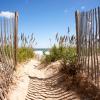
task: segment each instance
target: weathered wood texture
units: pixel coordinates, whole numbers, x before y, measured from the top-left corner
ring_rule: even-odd
[[[12,77],[15,66],[17,64],[16,55],[17,51],[15,50],[17,47],[17,40],[18,24],[18,17],[17,13],[14,13],[14,16],[10,18],[0,17],[0,100],[4,100],[4,98],[7,98],[7,94],[9,89],[9,87],[12,82]]]
[[[17,63],[17,54],[18,42],[18,12],[15,12],[15,21],[14,34],[14,66],[16,67]],[[15,69],[16,69],[16,68],[15,68]]]
[[[77,46],[77,50],[78,60],[82,65],[82,72],[87,74],[90,79],[93,80],[94,84],[98,86],[99,88],[100,82],[99,83],[100,75],[100,7],[99,7],[97,8],[96,8],[86,12],[81,12],[77,11],[75,12],[76,26],[76,31],[77,43],[76,41]]]

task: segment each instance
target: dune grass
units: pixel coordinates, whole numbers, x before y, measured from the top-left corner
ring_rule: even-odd
[[[50,49],[49,53],[50,51],[49,55],[48,55],[44,53],[44,59],[42,59],[42,63],[44,63],[48,64],[52,62],[54,62],[58,60],[62,60],[67,62],[70,63],[74,63],[76,58],[76,48],[72,47],[68,48],[62,46],[58,47],[55,45]]]
[[[22,47],[20,48],[18,48],[17,56],[18,62],[23,62],[29,59],[34,57],[34,52],[32,48]]]

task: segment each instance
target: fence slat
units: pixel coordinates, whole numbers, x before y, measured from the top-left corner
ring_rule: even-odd
[[[0,17],[0,95],[1,93],[0,97],[1,98],[0,100],[4,100],[6,98],[8,100],[6,97],[7,97],[8,90],[10,85],[12,81],[12,76],[14,71],[13,68],[14,70],[16,63],[17,65],[17,41],[18,25],[18,13],[16,12],[14,17],[12,18]]]
[[[100,54],[100,7],[99,7],[97,8],[96,8],[86,12],[80,12],[76,11],[75,13],[76,25],[76,36],[77,40],[76,44],[77,46],[77,50],[78,60],[80,64],[81,62],[83,69],[82,67],[83,71],[82,72],[86,74],[89,78],[91,78],[95,85],[99,87],[100,82],[99,81],[100,68],[99,70],[100,62],[99,63],[100,56],[99,58]]]

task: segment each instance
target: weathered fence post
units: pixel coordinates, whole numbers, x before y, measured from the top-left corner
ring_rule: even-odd
[[[16,70],[17,60],[17,53],[18,41],[18,12],[15,12],[15,20],[14,33],[14,70]]]
[[[80,47],[79,42],[79,12],[77,10],[75,13],[76,26],[76,46],[77,50],[78,62],[80,58],[79,55],[79,47],[80,49],[79,45]]]

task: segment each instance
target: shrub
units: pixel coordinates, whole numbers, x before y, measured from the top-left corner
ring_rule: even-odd
[[[22,62],[34,57],[34,52],[32,48],[22,47],[17,49],[19,50],[18,51],[17,56],[18,62]]]
[[[50,49],[49,53],[50,51],[49,55],[47,55],[44,53],[43,52],[44,56],[44,60],[43,58],[42,63],[44,63],[48,64],[52,62],[56,61],[60,59],[62,59],[63,55],[64,49],[63,47],[56,47],[55,45]]]
[[[69,35],[65,36],[67,35],[61,36],[60,37],[58,33],[57,32],[55,39],[56,43],[55,44],[50,50],[50,54],[48,55],[44,54],[45,58],[44,56],[44,60],[42,60],[42,62],[47,63],[53,62],[59,60],[63,60],[64,64],[69,63],[74,63],[76,60],[76,55],[75,40],[75,36],[74,35],[70,36]],[[68,32],[69,34],[69,30],[68,28]]]
[[[74,42],[75,44],[75,37],[73,36],[69,37],[71,36],[58,36],[58,33],[56,36],[57,45],[56,43],[50,50],[50,54],[48,55],[44,54],[45,57],[44,58],[42,62],[43,63],[50,64],[48,63],[54,62],[58,60],[62,60],[61,63],[62,63],[62,67],[61,71],[65,71],[66,74],[70,76],[75,76],[77,74],[77,70],[78,72],[80,68],[78,68],[77,63],[77,59],[76,48]]]
[[[54,62],[58,60],[63,60],[64,63],[74,63],[76,59],[76,49],[74,48],[69,48],[62,46],[58,47],[54,45],[50,50],[49,52],[51,53],[48,55],[47,56],[44,52],[44,56],[45,56],[42,62],[43,63],[50,64],[48,63]]]
[[[63,62],[70,63],[75,63],[76,61],[77,54],[76,53],[76,48],[74,47],[67,47],[69,48],[65,48],[65,52],[63,54]]]

